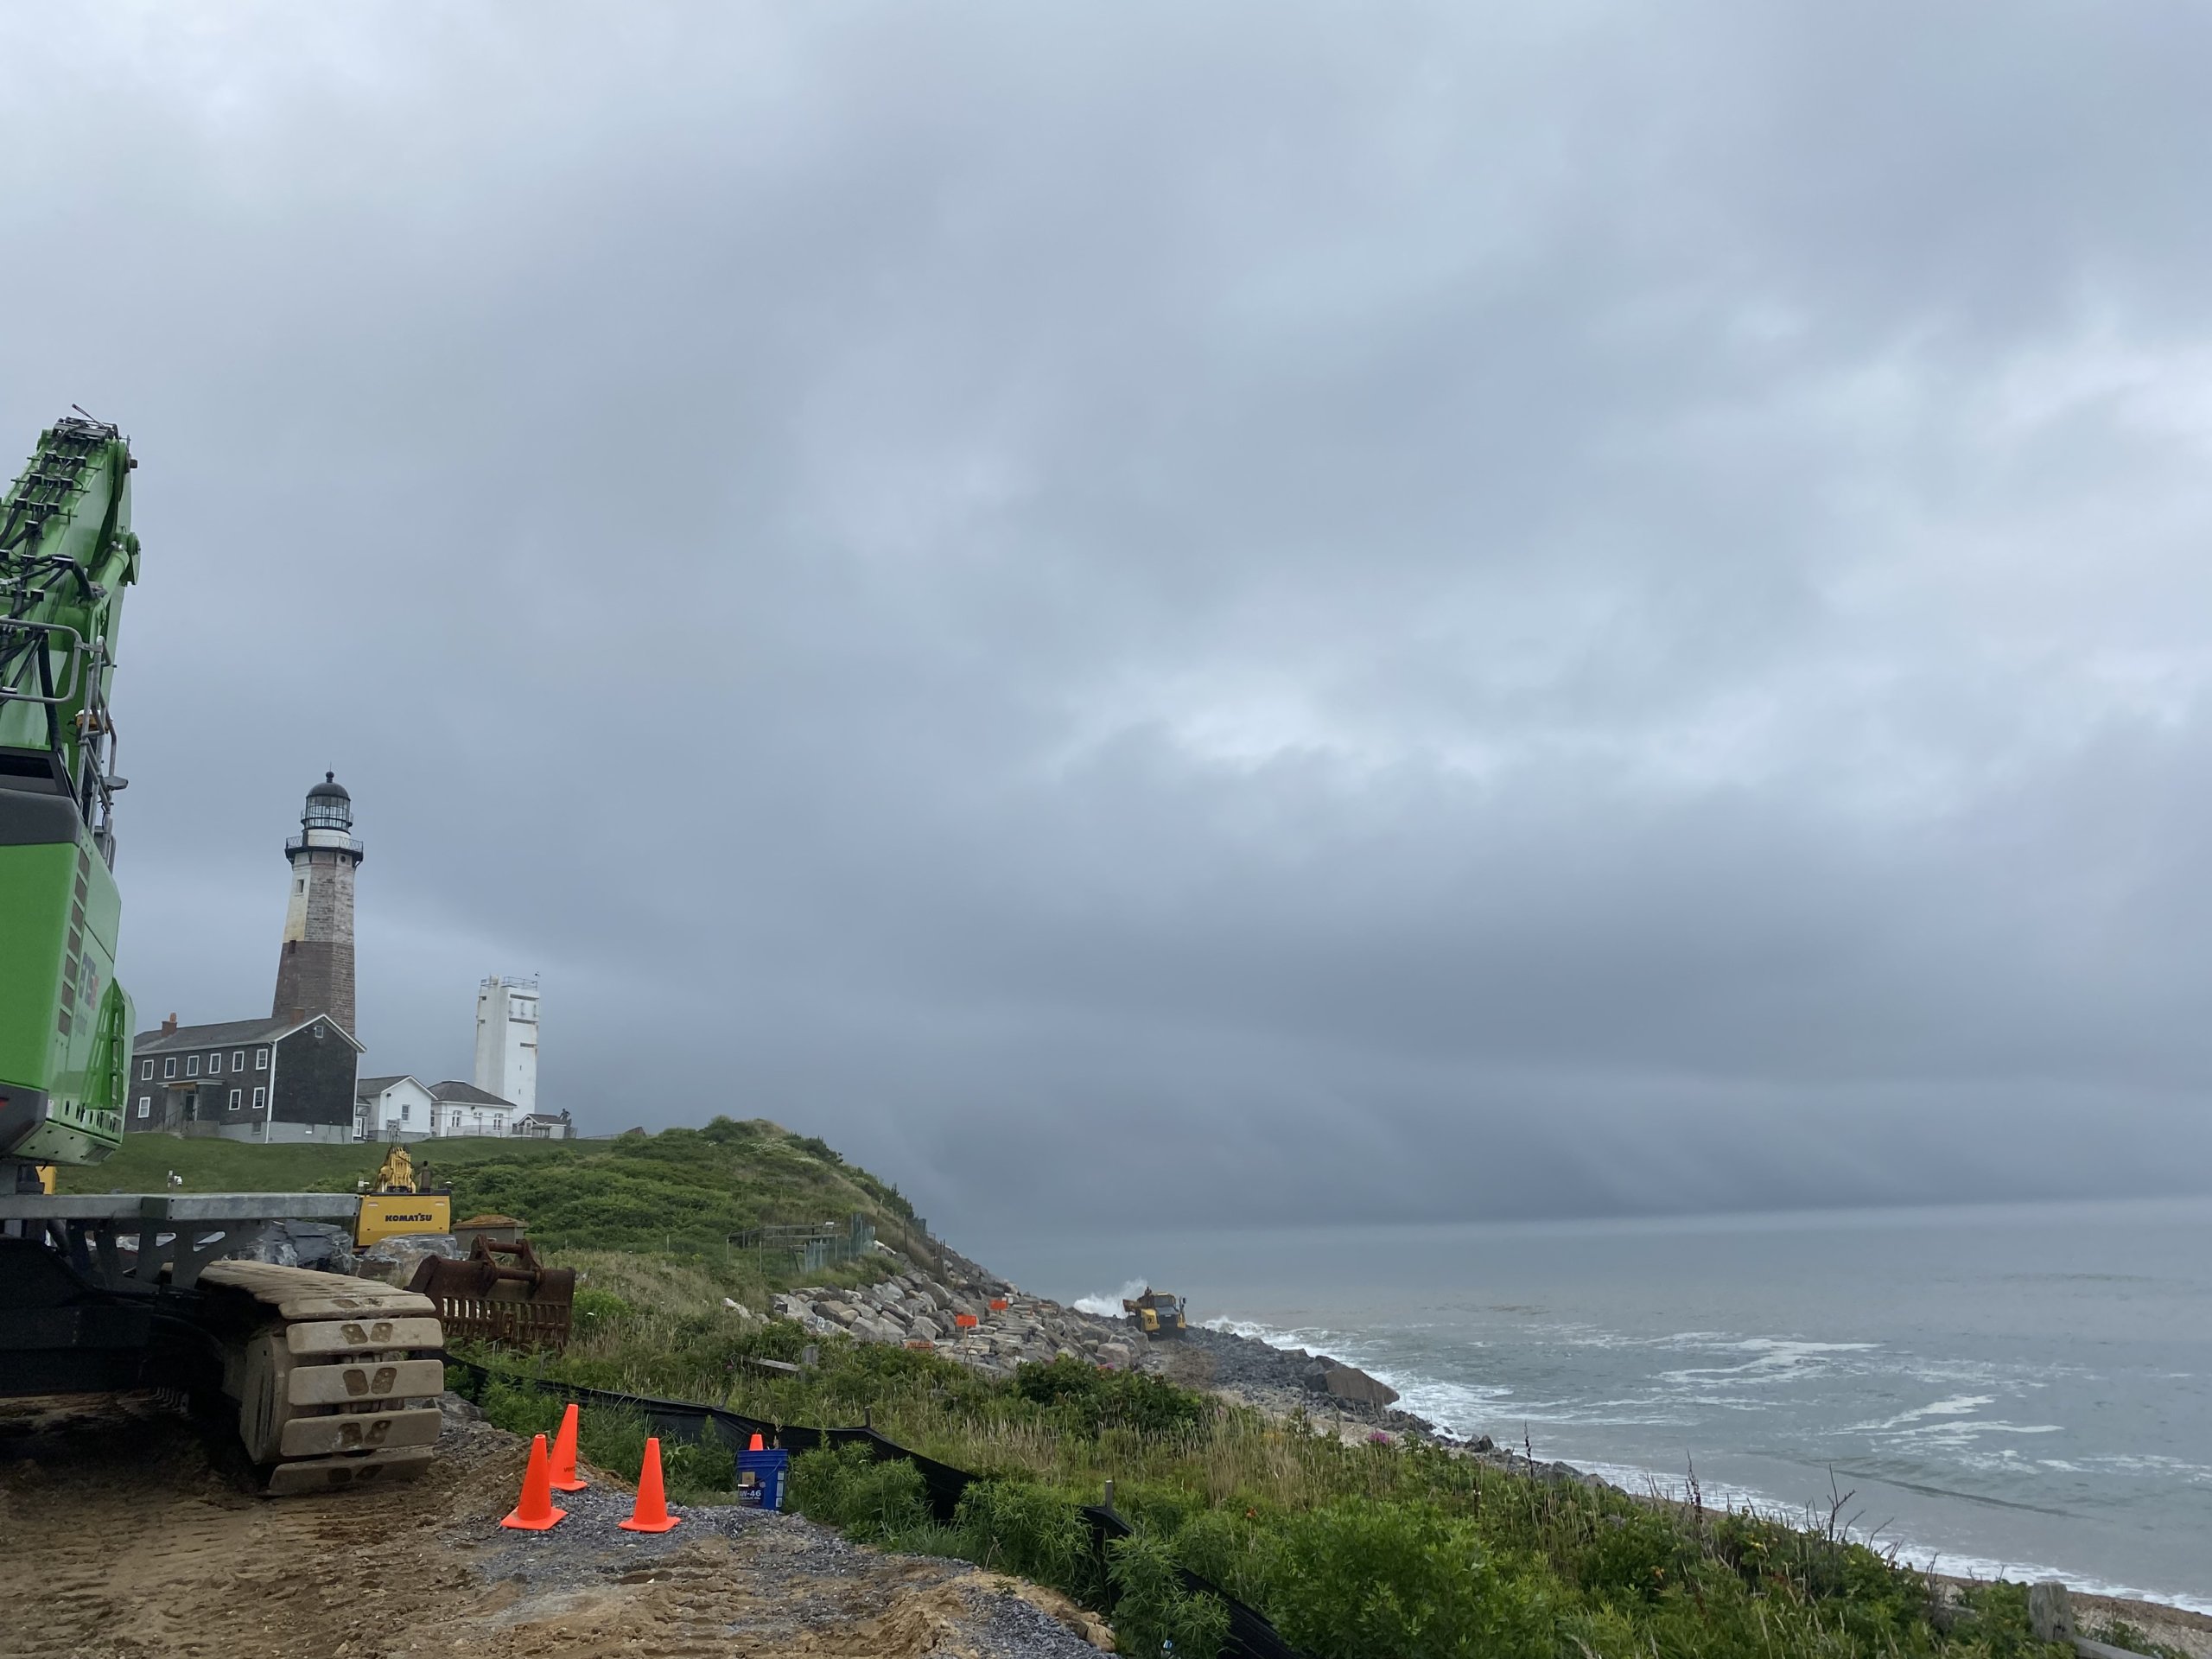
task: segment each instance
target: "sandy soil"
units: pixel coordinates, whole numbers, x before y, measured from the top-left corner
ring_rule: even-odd
[[[852,1658],[1074,1659],[1096,1651],[1071,1630],[1083,1617],[1058,1598],[954,1562],[888,1555],[855,1547],[800,1518],[729,1508],[686,1510],[686,1522],[662,1536],[621,1533],[613,1523],[629,1511],[629,1494],[608,1480],[562,1500],[569,1518],[546,1535],[505,1531],[496,1524],[515,1501],[524,1449],[512,1435],[455,1417],[432,1472],[414,1484],[354,1495],[267,1501],[243,1495],[210,1460],[197,1434],[149,1401],[15,1402],[0,1421],[0,1519],[10,1588],[6,1651],[26,1658],[141,1659],[178,1655],[226,1659],[384,1659],[387,1656],[465,1653],[472,1659],[578,1659],[597,1655],[849,1656]]]

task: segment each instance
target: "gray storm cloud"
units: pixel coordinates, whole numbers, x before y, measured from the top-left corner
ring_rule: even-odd
[[[282,905],[279,843],[306,783],[334,766],[360,804],[363,1032],[375,1070],[461,1072],[475,978],[534,968],[546,979],[545,1097],[601,1130],[760,1113],[826,1135],[950,1217],[1427,1217],[1895,1201],[2202,1187],[2207,1130],[2212,355],[2206,18],[2178,7],[1875,5],[1816,17],[1750,6],[1011,9],[489,7],[105,10],[1,21],[0,171],[22,241],[0,275],[10,355],[0,410],[21,443],[73,401],[133,433],[147,577],[126,619],[125,974],[144,1014],[227,1019],[265,1006]]]

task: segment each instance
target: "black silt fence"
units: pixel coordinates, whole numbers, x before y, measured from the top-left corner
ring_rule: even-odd
[[[589,1404],[622,1408],[639,1414],[658,1435],[698,1440],[711,1433],[734,1451],[744,1451],[756,1433],[766,1443],[795,1452],[856,1444],[867,1446],[874,1461],[908,1459],[920,1474],[934,1519],[950,1524],[969,1484],[982,1478],[902,1446],[868,1427],[821,1428],[771,1423],[715,1406],[622,1393],[499,1372],[475,1363],[448,1358],[447,1367],[470,1376],[470,1395],[480,1402],[486,1384],[493,1381]],[[1227,1610],[1230,1628],[1221,1650],[1224,1659],[1307,1659],[1287,1643],[1264,1617],[1194,1572],[1178,1569],[1185,1591],[1217,1598]],[[1111,1508],[1082,1505],[1078,1512],[1090,1529],[1094,1548],[1103,1564],[1108,1542],[1134,1532],[1128,1522]]]

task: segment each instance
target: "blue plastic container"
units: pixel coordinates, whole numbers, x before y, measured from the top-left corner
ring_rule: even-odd
[[[738,1501],[771,1510],[780,1510],[787,1478],[789,1453],[782,1449],[741,1452],[737,1454]]]

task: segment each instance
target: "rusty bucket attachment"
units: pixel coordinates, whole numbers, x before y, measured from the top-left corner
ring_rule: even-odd
[[[523,1348],[563,1350],[570,1336],[575,1276],[574,1269],[543,1267],[528,1241],[499,1242],[480,1234],[465,1261],[425,1256],[419,1264],[409,1288],[434,1300],[447,1338],[469,1338]]]

